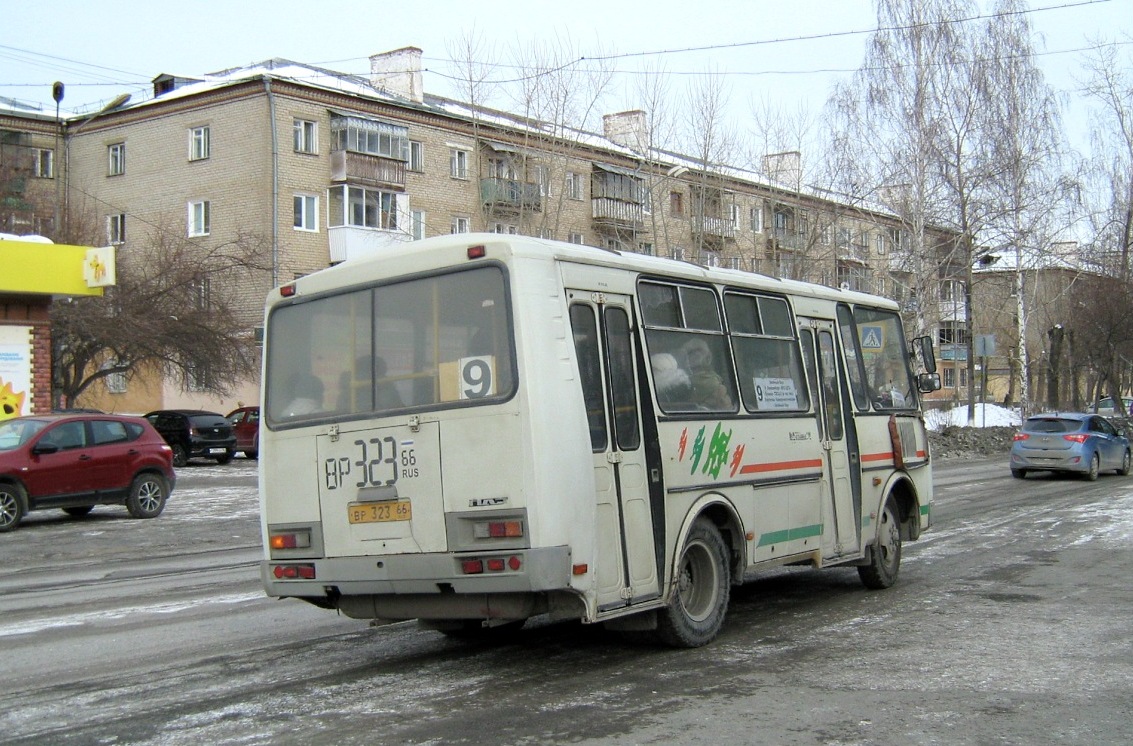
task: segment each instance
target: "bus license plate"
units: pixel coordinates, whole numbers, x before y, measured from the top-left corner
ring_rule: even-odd
[[[406,521],[411,520],[412,516],[411,504],[409,500],[366,503],[354,503],[347,505],[349,524],[381,522]]]

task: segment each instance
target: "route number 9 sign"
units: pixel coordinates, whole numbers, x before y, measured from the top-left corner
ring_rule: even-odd
[[[495,395],[495,357],[491,355],[460,358],[456,361],[440,364],[441,399],[445,401],[476,399]]]

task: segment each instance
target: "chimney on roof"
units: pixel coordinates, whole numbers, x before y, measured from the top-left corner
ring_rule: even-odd
[[[630,149],[639,154],[644,153],[648,148],[649,144],[645,112],[641,110],[632,110],[618,113],[603,115],[603,121],[604,135],[606,139],[616,144]]]
[[[783,152],[765,155],[762,159],[763,172],[772,180],[782,184],[797,187],[801,185],[801,151],[787,151]]]
[[[421,63],[422,50],[415,47],[405,47],[396,50],[370,56],[371,72],[371,81],[374,86],[404,97],[421,104],[424,100]]]

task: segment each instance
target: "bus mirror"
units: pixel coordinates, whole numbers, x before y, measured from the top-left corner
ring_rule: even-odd
[[[939,390],[942,388],[940,373],[922,373],[917,376],[918,388],[921,393],[928,393]]]
[[[933,374],[937,372],[937,367],[933,347],[932,337],[926,336],[922,336],[914,339],[914,345],[921,360],[924,370],[928,373]],[[940,389],[940,385],[937,385],[936,389]]]

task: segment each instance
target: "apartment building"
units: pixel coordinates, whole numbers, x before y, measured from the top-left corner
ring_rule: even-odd
[[[63,203],[66,215],[84,215],[102,227],[106,243],[119,247],[119,262],[129,263],[132,246],[173,236],[205,251],[226,245],[256,245],[271,262],[262,271],[240,273],[220,288],[201,289],[205,303],[210,292],[236,292],[251,338],[258,333],[263,295],[273,286],[333,264],[380,253],[385,246],[440,234],[479,231],[530,235],[657,255],[901,297],[912,283],[901,257],[909,250],[900,221],[882,210],[841,201],[803,186],[797,153],[769,154],[760,173],[722,164],[709,164],[650,145],[645,111],[618,112],[604,117],[602,134],[527,118],[423,93],[420,49],[409,47],[371,57],[371,76],[360,77],[280,59],[193,79],[159,74],[151,98],[98,113],[64,131]],[[249,381],[223,401],[209,396],[191,381],[164,381],[161,386],[93,387],[82,403],[121,412],[172,406],[202,406],[221,410],[258,399],[258,381]],[[943,243],[948,237],[938,230],[930,240]]]

